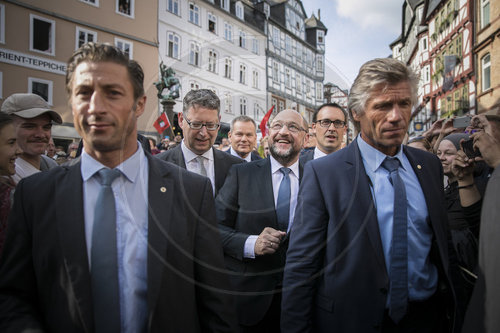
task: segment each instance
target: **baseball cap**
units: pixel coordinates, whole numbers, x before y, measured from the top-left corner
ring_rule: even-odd
[[[62,119],[58,113],[52,110],[46,101],[40,96],[35,94],[29,93],[16,93],[8,97],[3,103],[1,108],[1,112],[27,119],[34,118],[43,114],[47,113],[55,123],[62,124]]]

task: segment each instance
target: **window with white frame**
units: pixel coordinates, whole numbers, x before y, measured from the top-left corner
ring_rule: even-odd
[[[3,98],[3,72],[0,72],[0,98]]]
[[[231,79],[232,77],[232,60],[230,57],[226,57],[224,63],[224,77]]]
[[[273,72],[272,78],[273,76],[273,81],[278,82],[279,82],[279,65],[278,63],[274,61],[273,64]]]
[[[199,67],[200,65],[200,46],[198,43],[191,41],[190,44],[189,63],[190,64]]]
[[[260,88],[259,87],[259,73],[255,68],[252,73],[252,87],[256,89]]]
[[[302,52],[303,52],[302,48],[302,44],[299,42],[297,42],[296,52],[296,56],[298,61],[302,61]]]
[[[259,119],[259,113],[260,105],[258,103],[254,103],[254,113],[253,111],[254,115],[254,118],[255,120]]]
[[[117,12],[123,15],[131,17],[134,17],[134,0],[116,0],[116,8]]]
[[[296,88],[296,92],[300,94],[302,93],[302,79],[300,75],[298,74],[296,74],[295,78]]]
[[[232,25],[227,22],[225,22],[224,25],[224,38],[229,41],[232,42]]]
[[[482,58],[481,59],[481,72],[482,76],[481,80],[482,84],[482,92],[486,91],[491,88],[491,58],[490,53],[488,53]]]
[[[213,33],[217,34],[217,18],[213,13],[209,12],[208,13],[207,15],[208,19],[208,30]]]
[[[84,44],[91,42],[96,42],[97,40],[97,32],[85,29],[80,27],[76,27],[76,38],[75,36],[76,42],[75,49],[77,49],[83,45]]]
[[[199,25],[199,16],[200,11],[198,6],[197,6],[193,3],[189,3],[189,19],[188,17],[189,22],[193,23],[194,24]]]
[[[305,91],[304,91],[307,97],[310,97],[311,91],[311,83],[309,79],[306,79],[305,82]]]
[[[115,46],[118,48],[130,58],[128,59],[133,59],[133,46],[132,42],[127,41],[122,39],[116,38],[115,39]]]
[[[268,3],[264,2],[264,6],[263,7],[264,13],[266,16],[266,18],[269,18],[270,14],[270,7]]]
[[[38,78],[28,77],[28,92],[31,93],[36,94],[40,96],[46,100],[49,105],[53,105],[53,98],[52,100],[53,92],[53,82],[48,80],[40,79]]]
[[[320,30],[317,30],[317,43],[320,44],[324,44],[324,35],[325,37],[324,31]]]
[[[239,77],[239,82],[242,84],[246,84],[246,65],[244,64],[240,64]]]
[[[421,41],[421,50],[423,51],[427,51],[428,47],[428,41],[427,37],[423,37]]]
[[[273,28],[273,43],[276,48],[279,48],[280,46],[280,33],[278,28],[274,27]]]
[[[240,30],[239,39],[239,46],[243,48],[246,48],[246,33],[244,31]]]
[[[168,32],[167,35],[167,56],[172,58],[179,59],[180,41],[180,36],[172,32]]]
[[[252,51],[253,53],[258,55],[259,53],[259,40],[257,38],[253,38],[252,41]]]
[[[430,65],[428,65],[423,67],[422,76],[423,83],[429,83],[430,81]]]
[[[323,93],[322,84],[319,82],[317,82],[316,85],[316,99],[318,100],[322,100],[323,98]]]
[[[490,23],[490,0],[480,0],[481,2],[481,10],[480,8],[481,13],[480,17],[481,21],[481,28],[483,28]]]
[[[247,99],[244,97],[240,97],[240,115],[247,115]]]
[[[51,20],[32,14],[30,14],[30,51],[34,51],[48,54],[55,55],[55,21]]]
[[[232,96],[230,92],[225,92],[224,95],[224,111],[227,113],[233,113],[232,106]]]
[[[5,6],[2,4],[0,4],[0,43],[5,43]]]
[[[291,37],[288,35],[286,35],[285,38],[285,49],[287,54],[291,55],[292,51],[292,44]]]
[[[286,68],[285,71],[285,84],[286,88],[291,88],[291,72],[289,68]]]
[[[221,0],[220,3],[221,6],[224,10],[229,11],[230,9],[230,0]]]
[[[191,91],[192,90],[196,90],[200,89],[201,86],[200,86],[199,82],[195,81],[194,82],[193,80],[189,82],[190,86]]]
[[[215,50],[211,49],[208,54],[208,66],[207,70],[211,72],[216,73],[217,56],[217,52]]]
[[[323,56],[321,55],[317,55],[317,57],[316,68],[318,72],[323,72],[324,68]]]
[[[235,5],[235,9],[236,15],[239,19],[244,20],[244,9],[243,5],[239,0]]]
[[[179,16],[179,0],[167,0],[167,11],[171,12],[172,13]]]
[[[79,0],[82,2],[98,7],[99,5],[99,0]]]

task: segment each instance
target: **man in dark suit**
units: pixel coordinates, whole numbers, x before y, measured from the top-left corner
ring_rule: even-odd
[[[228,134],[231,144],[231,148],[227,152],[234,156],[239,157],[248,162],[263,159],[254,150],[257,143],[256,125],[253,119],[245,115],[241,115],[232,119],[229,133]]]
[[[315,149],[303,151],[301,157],[305,162],[325,156],[341,149],[343,142],[344,135],[347,129],[347,113],[338,103],[325,103],[319,107],[313,114],[312,125],[313,134],[316,139],[316,145]]]
[[[306,164],[290,239],[284,276],[281,327],[283,332],[444,332],[457,327],[452,321],[455,317],[455,292],[452,281],[455,265],[450,265],[450,246],[442,183],[443,172],[439,160],[434,155],[402,145],[416,97],[418,79],[409,68],[397,60],[387,58],[371,60],[362,66],[350,92],[349,109],[360,133],[355,141],[343,150]]]
[[[181,144],[172,149],[154,156],[161,159],[175,164],[181,167],[209,178],[211,181],[215,196],[222,186],[230,168],[233,164],[242,163],[244,161],[239,158],[213,148],[214,143],[220,126],[220,100],[211,90],[207,89],[190,90],[183,99],[183,112],[178,114],[179,119],[179,123],[183,131],[184,138]]]
[[[295,208],[300,176],[302,172],[299,157],[306,133],[307,125],[301,115],[293,110],[283,110],[271,121],[269,138],[270,146],[270,156],[266,159],[237,165],[232,167],[224,185],[216,199],[216,212],[222,236],[226,265],[231,272],[230,276],[236,297],[236,307],[238,318],[242,332],[279,332],[280,305],[282,273],[287,245],[287,236]]]
[[[223,273],[223,255],[216,226],[211,184],[208,180],[146,154],[137,140],[137,118],[144,112],[145,102],[142,68],[117,48],[109,45],[89,43],[77,50],[69,60],[66,80],[76,128],[84,141],[84,153],[69,165],[22,180],[17,187],[6,243],[0,265],[0,332],[188,332],[221,331],[232,332],[237,328],[233,321],[232,298],[220,292],[229,281]]]

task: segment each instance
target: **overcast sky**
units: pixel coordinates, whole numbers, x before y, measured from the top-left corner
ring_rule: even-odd
[[[370,59],[389,56],[391,52],[389,45],[401,34],[401,15],[403,0],[301,0],[308,17],[314,12],[317,18],[317,10],[321,9],[321,20],[328,29],[326,37],[326,62],[327,70],[325,82],[333,82],[344,88],[349,88],[354,80],[361,65]]]

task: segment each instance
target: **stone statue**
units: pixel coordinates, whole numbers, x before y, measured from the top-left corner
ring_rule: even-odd
[[[154,83],[158,91],[157,97],[162,101],[166,101],[168,100],[172,101],[180,96],[179,91],[181,85],[180,84],[179,79],[175,77],[175,71],[171,67],[167,68],[167,66],[162,61],[160,65],[160,70],[161,76],[160,81]]]

